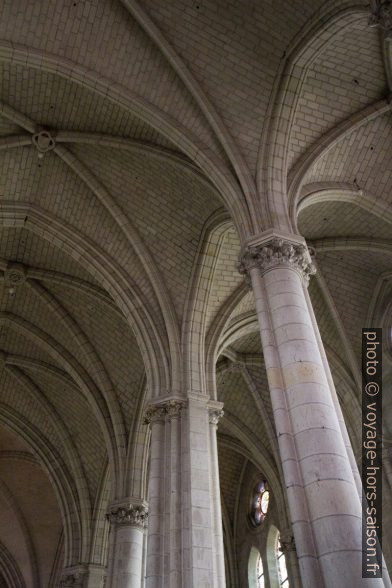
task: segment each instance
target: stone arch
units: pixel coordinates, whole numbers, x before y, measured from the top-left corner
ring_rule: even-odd
[[[328,183],[320,183],[316,185],[308,185],[303,187],[303,192],[298,203],[297,210],[297,216],[304,208],[318,203],[335,201],[351,203],[383,220],[392,224],[392,215],[387,203],[383,203],[372,195],[361,190],[355,190],[352,186],[332,185]]]
[[[271,525],[268,531],[266,547],[266,560],[267,562],[269,579],[271,588],[280,588],[279,572],[278,569],[276,555],[276,544],[279,531],[275,525]]]
[[[147,500],[147,475],[150,445],[151,429],[145,425],[144,420],[145,401],[148,395],[145,376],[143,377],[140,386],[139,402],[137,408],[133,428],[129,436],[127,455],[127,467],[125,477],[123,495],[143,500]]]
[[[265,474],[267,478],[284,525],[288,525],[289,518],[287,500],[279,477],[279,473],[275,465],[268,454],[251,438],[248,432],[243,430],[243,428],[235,422],[234,418],[230,418],[229,421],[233,434],[241,443],[229,439],[219,440],[219,442],[248,459],[256,468]],[[229,419],[226,415],[224,418]]]
[[[238,177],[250,215],[250,222],[254,221],[254,229],[257,229],[257,220],[259,220],[259,211],[255,197],[255,189],[254,182],[247,164],[241,152],[233,140],[217,110],[207,94],[183,61],[143,9],[132,0],[122,0],[125,6],[161,51],[197,103],[215,133]]]
[[[108,548],[109,530],[110,524],[106,516],[108,504],[112,491],[112,481],[110,478],[110,471],[107,462],[102,469],[102,473],[96,503],[94,507],[92,521],[93,519],[90,553],[90,561],[94,564],[103,566],[107,566],[108,554]]]
[[[265,195],[262,202],[263,210],[263,216],[268,227],[274,227],[286,232],[292,232],[293,228],[289,212],[287,196],[287,176],[286,161],[291,128],[308,69],[324,48],[341,30],[367,18],[367,8],[354,7],[347,2],[342,3],[334,2],[332,7],[326,5],[322,13],[318,13],[308,24],[294,40],[285,52],[286,57],[278,75],[269,112],[267,127],[259,153],[259,159],[257,183],[259,193]]]
[[[12,555],[0,541],[0,578],[4,578],[7,588],[26,588],[26,585],[24,579],[16,562]]]
[[[352,115],[342,122],[338,124],[322,136],[313,144],[309,148],[299,159],[290,171],[288,178],[288,193],[290,217],[294,228],[298,233],[297,224],[297,209],[301,186],[306,174],[317,161],[331,149],[341,140],[354,131],[363,125],[391,110],[391,105],[389,99],[382,99]]]
[[[115,440],[115,430],[110,412],[102,395],[86,371],[76,359],[76,358],[50,336],[34,325],[18,316],[7,313],[0,313],[0,322],[5,322],[12,328],[28,337],[41,348],[45,349],[48,353],[62,364],[66,371],[70,374],[80,387],[90,405],[94,411],[96,419],[100,425],[102,433],[106,441],[106,447],[109,455],[113,462],[113,466],[116,472],[119,465],[119,449],[116,445]]]
[[[175,144],[202,169],[219,191],[220,197],[228,209],[240,235],[244,237],[253,234],[251,216],[249,210],[244,202],[244,196],[231,172],[209,147],[200,141],[198,137],[192,135],[188,129],[182,127],[168,115],[139,96],[119,84],[114,84],[96,73],[60,56],[47,53],[37,49],[18,44],[11,45],[6,41],[0,41],[1,60],[12,63],[19,63],[25,66],[53,73],[84,86],[131,112],[157,130]]]
[[[90,524],[89,517],[91,510],[90,498],[88,494],[85,476],[79,454],[66,426],[61,417],[51,403],[47,400],[38,387],[27,375],[18,368],[6,364],[6,369],[24,388],[37,405],[41,407],[43,414],[47,415],[54,428],[62,442],[64,450],[72,467],[71,474],[73,478],[77,494],[77,498],[81,515],[82,535],[82,549],[85,554],[88,550],[90,528]]]
[[[24,440],[38,458],[41,465],[48,476],[56,496],[64,525],[64,565],[75,565],[87,555],[83,553],[83,547],[86,543],[86,539],[83,535],[83,527],[76,489],[71,475],[59,454],[48,439],[42,438],[41,434],[22,416],[8,406],[0,405],[0,423],[6,428],[15,433]]]
[[[23,536],[23,542],[27,553],[29,572],[25,571],[26,576],[31,580],[35,588],[39,588],[40,579],[35,550],[30,531],[22,512],[7,485],[0,480],[0,497],[4,499],[12,511],[12,514]],[[9,577],[13,582],[19,574],[25,585],[23,576],[17,562],[3,544],[0,543],[0,570],[7,579],[6,572],[11,572]],[[11,566],[7,571],[7,564]],[[17,588],[17,583],[14,588]]]
[[[248,561],[248,584],[249,588],[258,588],[259,586],[257,576],[257,565],[259,557],[263,560],[262,556],[258,549],[254,545],[250,549]],[[263,561],[263,572],[265,570]]]
[[[205,375],[205,312],[207,307],[216,264],[218,260],[219,252],[225,233],[231,224],[225,211],[219,211],[207,220],[201,237],[199,251],[194,263],[192,275],[186,301],[182,331],[182,336],[184,351],[184,362],[185,382],[187,389],[207,394]],[[194,357],[196,348],[198,355],[198,361]],[[198,366],[196,373],[193,366]],[[211,396],[213,391],[208,391]]]
[[[217,315],[210,326],[206,337],[206,341],[205,345],[206,349],[206,378],[209,389],[215,400],[216,398],[216,372],[215,367],[219,352],[219,348],[220,340],[230,316],[240,301],[245,295],[248,289],[245,283],[241,283],[235,290],[227,301],[225,305]]]
[[[134,289],[123,272],[109,256],[87,240],[77,231],[47,212],[28,204],[14,203],[8,203],[0,205],[0,223],[4,226],[16,226],[23,227],[60,248],[79,263],[101,282],[104,288],[110,293],[125,316],[134,332],[145,364],[148,382],[151,389],[159,391],[169,387],[170,378],[164,343],[161,339],[152,317],[148,313],[147,307],[139,291]]]

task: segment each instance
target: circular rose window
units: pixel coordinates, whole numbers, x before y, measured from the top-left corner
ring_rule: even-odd
[[[256,526],[260,525],[264,520],[268,510],[270,497],[268,486],[266,481],[261,481],[263,482],[258,483],[255,489],[253,498],[252,503],[252,510],[251,515],[252,523]]]

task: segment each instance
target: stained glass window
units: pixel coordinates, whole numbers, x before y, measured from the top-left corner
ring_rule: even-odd
[[[266,481],[261,481],[256,487],[254,493],[252,504],[252,521],[255,526],[260,525],[264,520],[268,510],[269,504],[270,495]]]
[[[257,579],[257,588],[265,588],[265,580],[263,566],[261,555],[259,554],[257,561],[256,575]]]

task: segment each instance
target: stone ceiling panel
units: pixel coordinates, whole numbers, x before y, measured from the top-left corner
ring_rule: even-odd
[[[327,131],[352,114],[386,95],[387,89],[378,28],[368,28],[365,16],[362,22],[344,29],[336,35],[310,67],[298,105],[295,119],[291,134],[290,153],[288,167],[316,140]]]
[[[64,61],[69,71],[73,69],[68,60],[94,72],[98,80],[93,81],[95,86],[103,78],[109,82],[104,91],[116,89],[116,81],[126,89],[135,92],[197,134],[214,148],[215,140],[208,124],[202,116],[193,99],[181,81],[175,74],[166,59],[118,0],[93,0],[88,3],[78,1],[64,4],[61,0],[45,0],[33,4],[29,0],[7,1],[3,3],[0,15],[0,38],[27,46],[57,56]]]
[[[16,200],[37,205],[82,233],[86,237],[94,241],[109,255],[128,270],[132,278],[150,299],[154,300],[154,296],[143,271],[130,245],[114,220],[97,198],[79,177],[58,157],[48,152],[42,160],[38,159],[36,151],[32,148],[25,148],[13,150],[0,154],[0,166],[4,169],[0,182],[0,188],[6,196],[6,200]]]
[[[261,347],[260,334],[258,328],[256,331],[244,336],[240,338],[232,344],[233,349],[241,354],[261,354]],[[256,314],[255,317],[256,320]]]
[[[19,134],[23,134],[25,133],[23,129],[6,118],[2,116],[0,116],[0,135],[1,137],[11,135]]]
[[[391,184],[392,174],[392,113],[387,113],[364,125],[340,141],[321,158],[307,174],[304,183],[321,182],[345,182],[377,199],[381,199],[388,203],[392,200]]]
[[[251,313],[255,313],[255,304],[253,292],[249,291],[242,299],[233,312],[230,317],[230,321],[241,316],[241,315],[245,315]]]
[[[97,491],[103,469],[106,463],[107,455],[104,439],[98,423],[95,418],[93,410],[84,397],[82,391],[47,372],[30,369],[24,370],[39,387],[43,394],[54,407],[61,418],[81,459],[86,476],[92,505],[94,505]],[[64,457],[64,448],[62,453]]]
[[[141,387],[144,370],[144,364],[135,338],[129,326],[121,316],[98,301],[93,301],[83,293],[74,293],[68,288],[51,285],[50,290],[61,302],[64,306],[76,319],[81,328],[88,338],[106,369],[122,408],[124,418],[129,430],[134,418]],[[97,375],[90,366],[89,374],[102,389],[102,384],[97,379]],[[83,360],[85,366],[89,365],[87,360]],[[81,362],[83,356],[79,353],[79,359]]]
[[[24,386],[13,376],[9,373],[8,368],[2,368],[0,395],[1,395],[1,404],[11,408],[16,411],[29,423],[38,431],[51,442],[53,446],[59,453],[59,455],[63,455],[63,446],[57,430],[50,418],[42,410],[35,397],[30,394],[25,386]]]
[[[361,329],[366,326],[368,312],[377,281],[382,273],[391,271],[392,267],[391,257],[377,253],[358,251],[338,251],[340,252],[322,253],[318,254],[318,261],[322,274],[324,275],[350,341],[357,356],[358,365],[360,365],[361,341]]]
[[[37,295],[29,285],[26,283],[16,288],[14,296],[9,295],[7,288],[2,283],[0,286],[0,292],[3,285],[4,293],[0,307],[2,312],[7,312],[23,319],[27,322],[32,324],[36,328],[43,332],[43,337],[49,336],[53,341],[66,349],[71,355],[75,350],[75,342],[73,334],[67,329],[57,313],[53,312],[48,305],[46,300]],[[72,288],[72,295],[77,297],[78,293]],[[32,287],[37,283],[32,280]]]
[[[95,278],[74,259],[57,247],[53,246],[49,241],[40,237],[26,228],[16,227],[1,227],[0,254],[0,258],[9,261],[22,263],[29,267],[59,272],[65,274],[81,279],[96,285]]]
[[[224,237],[220,248],[210,291],[206,321],[206,332],[213,320],[228,298],[239,284],[243,281],[243,277],[239,273],[237,268],[240,250],[240,244],[238,235],[234,228],[230,228],[226,233]]]
[[[1,451],[6,451],[21,452],[29,454],[33,457],[33,452],[31,448],[23,441],[21,437],[1,425],[0,428],[0,443]]]
[[[201,0],[197,3],[192,0],[171,0],[169,11],[164,3],[158,3],[154,0],[145,0],[143,3],[149,11],[150,15],[191,70],[195,78],[214,105],[230,133],[237,141],[252,171],[255,170],[262,129],[276,73],[288,44],[322,3],[320,0],[298,0],[288,3],[281,0],[257,2],[228,2],[224,0]]]
[[[224,446],[224,443],[220,442],[218,436],[218,448],[219,470],[221,495],[224,502],[232,525],[234,524],[235,507],[237,498],[238,486],[242,471],[245,459],[242,455]]]
[[[222,206],[213,191],[192,172],[176,164],[169,164],[155,157],[149,157],[142,153],[128,153],[124,151],[115,151],[99,147],[78,147],[73,150],[81,160],[91,167],[116,198],[117,202],[139,230],[148,249],[154,256],[155,261],[172,295],[179,319],[182,315],[185,297],[204,222],[216,210]]]
[[[38,342],[31,339],[24,333],[15,331],[15,327],[8,322],[0,324],[0,349],[6,353],[6,354],[17,355],[35,360],[42,361],[49,364],[53,364],[60,367],[46,349],[39,345]]]
[[[12,496],[12,501],[25,521],[34,552],[29,555],[35,557],[38,568],[41,586],[49,586],[50,576],[55,558],[62,529],[62,523],[60,509],[53,489],[47,476],[39,464],[21,460],[16,456],[13,460],[10,455],[9,459],[0,459],[0,482],[6,486],[8,491]],[[8,526],[14,529],[17,524],[17,519],[8,519]],[[7,531],[2,524],[2,539],[8,535]],[[25,562],[19,561],[21,569],[26,570]],[[12,552],[14,558],[20,549]],[[11,515],[9,507],[6,514]]]
[[[176,146],[146,123],[125,109],[92,91],[74,82],[51,73],[9,63],[0,63],[0,76],[2,80],[1,91],[1,99],[13,108],[34,120],[38,125],[55,130],[81,132],[102,133],[122,137],[129,137],[176,150]],[[15,130],[10,130],[8,134],[15,134]],[[19,130],[18,133],[27,133]],[[7,123],[12,128],[13,124]]]
[[[310,205],[300,211],[298,222],[299,232],[308,240],[313,240],[326,238],[341,237],[347,238],[356,237],[362,237],[366,239],[391,239],[392,233],[392,227],[388,222],[364,209],[349,202],[334,201],[324,202]],[[360,195],[357,200],[360,201]]]
[[[226,412],[227,416],[232,415],[240,427],[252,431],[262,445],[269,451],[270,449],[270,441],[264,428],[260,414],[250,391],[241,373],[224,371],[217,375],[217,382],[218,400],[224,403],[224,409]]]

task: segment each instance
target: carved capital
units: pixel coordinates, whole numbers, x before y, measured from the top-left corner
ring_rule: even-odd
[[[246,249],[238,265],[238,269],[241,274],[248,274],[251,269],[256,268],[263,274],[269,270],[278,267],[287,267],[292,268],[299,272],[307,283],[310,276],[316,272],[310,253],[305,244],[304,244],[280,237],[274,236],[272,238],[259,244],[249,245]]]
[[[185,407],[187,402],[183,401],[171,400],[165,404],[165,407],[166,413],[169,419],[177,417],[179,417],[182,411]]]
[[[218,425],[219,420],[224,416],[223,405],[223,403],[217,401],[211,400],[210,400],[208,404],[208,411],[209,423],[214,425]]]
[[[209,409],[209,422],[212,424],[217,425],[219,421],[224,415],[224,411],[221,409]]]
[[[149,405],[145,411],[144,420],[144,424],[150,424],[150,423],[165,419],[166,413],[164,406],[160,405]]]
[[[181,412],[186,406],[186,401],[171,399],[163,403],[157,404],[152,404],[148,406],[145,412],[144,423],[149,424],[161,420],[170,419],[175,418],[180,416]]]
[[[387,39],[392,39],[392,0],[371,0],[371,13],[369,17],[368,23],[370,27],[380,27],[385,33]]]
[[[84,582],[84,574],[81,572],[72,572],[63,576],[60,582],[60,587],[63,588],[83,588]]]
[[[281,552],[285,554],[286,555],[290,552],[292,552],[296,550],[294,536],[290,534],[285,534],[287,535],[282,535],[280,536],[280,540]]]
[[[146,528],[147,524],[148,514],[148,508],[144,505],[135,505],[129,504],[121,506],[111,509],[107,516],[108,520],[113,524],[134,526],[138,527],[142,529]]]

